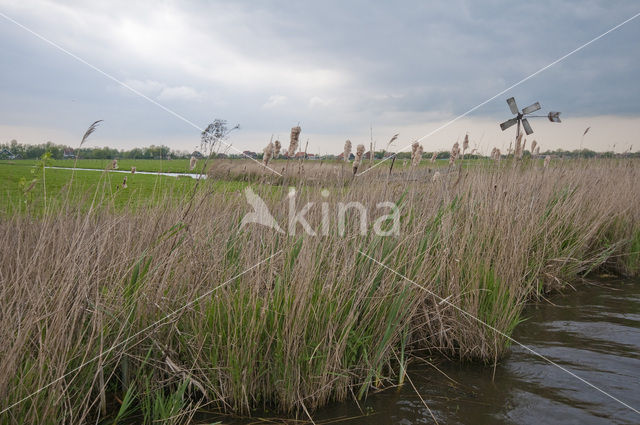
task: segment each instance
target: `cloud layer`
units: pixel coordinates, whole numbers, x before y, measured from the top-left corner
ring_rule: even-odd
[[[375,138],[385,139],[387,132],[404,131],[406,138],[453,118],[638,12],[636,1],[534,2],[478,2],[453,0],[434,5],[425,2],[375,3],[361,1],[345,2],[113,2],[103,3],[34,1],[28,3],[0,1],[1,12],[201,126],[220,116],[244,127],[233,139],[256,150],[273,134],[285,137],[290,127],[300,123],[318,152],[338,151],[344,138],[368,140],[373,125]],[[0,128],[40,128],[44,140],[51,138],[46,131],[81,135],[87,124],[100,117],[106,123],[96,135],[97,141],[128,146],[132,143],[172,143],[174,148],[190,149],[198,143],[199,132],[8,21],[0,17],[0,47],[5,58],[0,64]],[[599,115],[632,122],[640,113],[640,86],[635,81],[640,70],[640,17],[506,94],[515,96],[521,107],[538,100],[545,109],[563,110],[563,118],[582,124]],[[506,138],[495,127],[510,114],[502,97],[477,110],[466,120],[450,128],[460,134],[481,132],[498,143]],[[433,135],[433,145],[448,145],[455,134]],[[1,132],[2,139],[20,139],[20,135]],[[559,138],[549,142],[561,147],[568,143]],[[495,122],[493,131],[483,130],[485,123]],[[614,131],[608,138],[625,138]]]

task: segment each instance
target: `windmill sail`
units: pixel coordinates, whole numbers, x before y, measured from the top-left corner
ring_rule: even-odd
[[[529,135],[533,133],[533,131],[527,119],[526,118],[522,120],[522,124],[525,131],[527,135]]]
[[[503,131],[517,123],[517,118],[513,118],[511,119],[506,121],[501,124],[500,125],[500,126]]]
[[[522,113],[524,114],[528,114],[539,110],[541,109],[539,102],[537,102],[523,109]]]
[[[507,102],[511,111],[514,115],[518,115],[519,111],[516,103],[514,97],[510,97],[512,98],[507,99]]]

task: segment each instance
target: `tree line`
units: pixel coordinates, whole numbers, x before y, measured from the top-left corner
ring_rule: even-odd
[[[18,143],[15,139],[7,143],[0,143],[0,158],[7,156],[4,149],[17,158],[28,159],[34,159],[41,158],[44,153],[49,152],[52,159],[74,158],[76,154],[79,158],[87,159],[182,159],[194,156],[199,158],[203,155],[198,151],[174,150],[164,145],[157,146],[153,145],[141,148],[134,148],[130,150],[122,150],[106,147],[86,147],[75,149],[65,145],[60,145],[49,142],[35,145]],[[599,152],[587,149],[578,149],[571,151],[558,149],[553,151],[549,150],[541,153],[540,156],[551,155],[555,157],[570,158],[621,157],[640,157],[640,152],[633,152],[629,150],[623,153],[614,153],[613,151]],[[392,154],[391,152],[375,151],[374,159],[381,159]],[[442,151],[437,153],[437,159],[448,159],[451,154],[447,151]],[[397,159],[410,159],[411,152],[398,152]],[[468,154],[464,157],[471,159],[483,158],[484,155]],[[424,152],[423,158],[431,158],[433,152]],[[525,151],[523,156],[531,156],[530,151]],[[231,155],[227,157],[244,157],[241,155]],[[261,158],[262,153],[258,153],[256,157]],[[334,155],[326,155],[327,159]]]
[[[189,158],[193,155],[200,156],[199,152],[192,152],[175,150],[163,145],[158,146],[154,145],[141,148],[134,148],[130,150],[119,150],[114,148],[104,147],[86,147],[75,149],[65,145],[60,145],[49,142],[35,145],[18,143],[15,139],[9,142],[0,144],[0,151],[6,150],[16,157],[24,159],[36,159],[41,157],[44,153],[49,152],[52,159],[62,159],[77,156],[84,159],[112,159],[116,158],[127,159],[160,159],[183,158]]]

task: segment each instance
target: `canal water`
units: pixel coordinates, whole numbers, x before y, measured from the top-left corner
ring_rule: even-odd
[[[405,425],[436,423],[442,424],[640,424],[640,414],[596,390],[557,367],[514,344],[510,354],[500,361],[497,367],[437,361],[438,371],[431,365],[414,362],[408,371],[416,390],[408,383],[397,389],[389,389],[373,395],[360,402],[333,403],[312,414],[315,423],[361,424],[374,425],[400,424]],[[513,336],[517,340],[635,409],[640,411],[640,281],[602,280],[578,283],[577,291],[569,290],[552,296],[549,301],[529,305],[523,313],[527,320],[518,326]],[[254,418],[247,423],[262,423]],[[267,423],[289,423],[275,420]],[[221,423],[232,423],[223,418]]]
[[[160,176],[181,177],[190,177],[194,179],[200,179],[198,178],[206,179],[206,174],[189,173],[167,172],[158,172],[140,171],[136,171],[135,174],[154,175]],[[105,169],[85,168],[62,167],[54,166],[48,166],[44,168],[50,169],[67,170],[84,171],[105,172]],[[110,173],[114,173],[131,174],[131,170],[109,170]]]

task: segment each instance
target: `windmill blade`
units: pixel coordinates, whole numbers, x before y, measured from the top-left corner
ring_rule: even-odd
[[[559,117],[560,113],[561,112],[549,112],[548,117],[548,119],[552,122],[560,123],[561,121]]]
[[[514,97],[512,97],[508,99],[507,98],[507,102],[511,111],[514,115],[517,115],[519,113],[517,105],[515,101]]]
[[[517,118],[513,118],[511,119],[506,121],[501,124],[500,125],[500,126],[502,130],[503,131],[517,123]]]
[[[522,113],[524,114],[528,114],[539,110],[541,109],[539,102],[537,102],[523,109]]]
[[[533,133],[533,131],[527,119],[526,118],[522,120],[522,124],[525,131],[527,135],[529,135]]]

